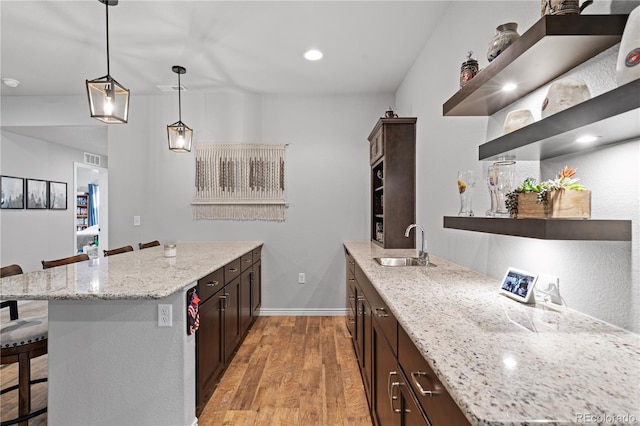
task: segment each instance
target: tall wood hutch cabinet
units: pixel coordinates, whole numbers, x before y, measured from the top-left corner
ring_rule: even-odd
[[[369,136],[370,150],[371,180],[371,240],[385,248],[415,248],[415,237],[406,238],[404,235],[406,227],[416,221],[415,189],[416,161],[415,157],[416,135],[416,117],[400,118],[380,118]]]

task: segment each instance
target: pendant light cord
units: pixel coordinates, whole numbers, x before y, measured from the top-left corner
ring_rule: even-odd
[[[107,75],[110,76],[110,71],[109,50],[109,17],[108,12],[109,4],[108,0],[106,2],[105,0],[106,14],[106,43],[107,63]]]
[[[180,76],[180,72],[178,72],[178,80],[179,98],[179,120],[181,123],[181,89]]]

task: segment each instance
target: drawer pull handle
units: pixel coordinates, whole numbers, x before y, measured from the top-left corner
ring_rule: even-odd
[[[229,268],[229,271],[232,272],[236,272],[239,270],[236,268]]]
[[[427,396],[431,397],[436,395],[437,391],[425,390],[424,389],[420,383],[419,383],[417,377],[421,376],[429,378],[428,374],[426,372],[422,372],[418,371],[419,372],[411,372],[411,375],[413,382],[422,396]]]
[[[244,262],[246,263],[250,263],[251,261],[251,259],[245,259]]]
[[[397,376],[397,371],[390,371],[388,377],[388,385],[387,389],[390,402],[391,409],[393,413],[401,413],[401,410],[394,407],[394,401],[398,400],[398,396],[395,394],[394,389],[400,386],[400,382],[392,382],[392,376]]]
[[[355,282],[355,280],[356,279],[352,278],[347,279],[351,282]]]
[[[377,318],[378,317],[382,317],[381,318],[387,317],[390,315],[386,314],[386,309],[384,308],[375,308]]]
[[[221,310],[224,311],[226,310],[226,301],[228,294],[229,293],[225,293],[225,294],[219,296],[219,298],[223,301]]]
[[[212,281],[208,283],[205,285],[208,287],[214,287],[218,285],[219,283],[219,281]]]

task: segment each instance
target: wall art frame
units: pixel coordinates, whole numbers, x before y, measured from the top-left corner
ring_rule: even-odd
[[[47,209],[48,205],[48,186],[46,180],[32,179],[26,178],[26,209]]]
[[[48,208],[54,210],[67,210],[68,207],[67,202],[67,183],[64,182],[48,181]]]
[[[2,175],[0,178],[0,209],[24,209],[25,205],[24,188],[24,178]]]

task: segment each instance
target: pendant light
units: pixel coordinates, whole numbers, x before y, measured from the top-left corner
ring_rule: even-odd
[[[97,0],[105,5],[106,9],[106,31],[107,75],[93,80],[86,80],[86,85],[91,117],[109,124],[114,123],[127,123],[128,119],[129,103],[129,90],[117,82],[110,74],[109,51],[109,29],[108,14],[109,6],[114,6],[118,4],[118,0]]]
[[[169,148],[171,151],[184,153],[185,152],[190,152],[191,150],[193,131],[181,121],[181,92],[180,75],[186,73],[186,69],[184,67],[176,65],[172,67],[172,71],[178,75],[179,110],[179,120],[176,122],[167,126]]]

